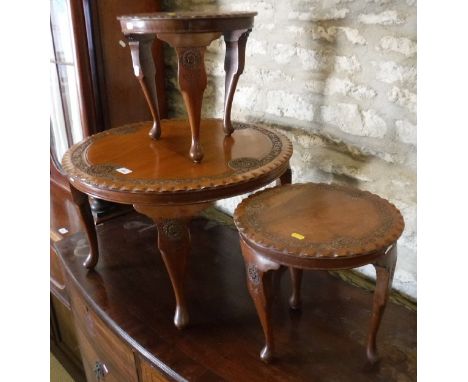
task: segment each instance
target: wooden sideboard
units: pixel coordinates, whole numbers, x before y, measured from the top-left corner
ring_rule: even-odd
[[[54,55],[50,63],[55,65],[60,84],[58,88],[65,127],[64,134],[70,146],[74,141],[69,128],[72,122],[70,115],[65,112],[70,106],[64,101],[70,97],[67,93],[67,82],[76,80],[78,95],[75,106],[80,112],[80,125],[84,137],[123,124],[148,119],[151,115],[139,86],[133,75],[128,43],[121,31],[117,16],[131,12],[154,12],[160,10],[162,3],[158,0],[99,0],[65,0],[53,3],[62,11],[68,10],[70,16],[61,19],[69,22],[54,22],[54,17],[51,13],[51,36],[54,42]],[[85,380],[64,276],[60,268],[54,243],[81,229],[68,187],[68,181],[62,172],[56,144],[52,138],[50,158],[51,199],[50,264],[50,297],[51,349],[55,356],[65,365],[76,381]],[[152,46],[157,72],[155,80],[158,85],[159,108],[162,118],[166,117],[167,107],[164,92],[164,63],[162,43],[158,41]],[[104,220],[122,212],[113,204],[99,202],[94,198],[92,207],[98,221]],[[67,47],[67,51],[75,51],[72,62],[64,58],[62,43]],[[58,232],[58,228],[67,228],[68,232],[64,234]]]
[[[333,380],[381,381],[414,380],[416,373],[416,314],[399,305],[389,302],[379,335],[379,347],[383,358],[380,365],[366,370],[365,342],[372,298],[372,294],[319,271],[303,273],[303,312],[290,311],[287,306],[290,290],[289,272],[277,272],[273,280],[275,299],[272,309],[273,324],[278,345],[278,360],[267,366],[258,357],[258,350],[262,347],[264,339],[255,309],[247,291],[245,270],[239,245],[238,234],[234,227],[201,217],[196,218],[191,222],[192,248],[188,261],[190,276],[187,281],[186,295],[191,317],[189,326],[179,331],[173,324],[174,299],[170,280],[156,246],[156,228],[150,219],[135,212],[130,212],[97,225],[100,248],[100,260],[94,271],[85,270],[82,263],[88,252],[86,236],[83,232],[74,233],[78,220],[69,220],[70,231],[52,244],[60,260],[55,273],[70,308],[71,324],[69,328],[79,347],[84,371],[87,381],[221,381],[290,381]],[[52,205],[61,209],[61,214],[74,214],[67,201]],[[104,378],[97,379],[96,373],[104,373]]]
[[[50,185],[51,189],[50,210],[50,289],[51,293],[50,314],[51,350],[64,366],[72,377],[77,381],[84,381],[84,374],[81,359],[80,349],[78,343],[68,292],[65,283],[65,275],[63,271],[55,244],[69,235],[73,235],[81,230],[80,222],[69,192],[68,192],[58,184],[51,181]],[[67,231],[65,234],[64,227]]]
[[[149,362],[142,358],[136,357],[134,351],[119,335],[114,333],[109,327],[109,322],[101,319],[96,312],[100,309],[86,301],[79,287],[65,271],[60,259],[58,248],[60,241],[65,240],[81,231],[80,221],[70,194],[56,184],[51,182],[50,277],[51,301],[51,349],[75,381],[97,381],[97,369],[101,368],[104,373],[106,367],[108,372],[103,381],[164,381],[169,380]],[[68,232],[63,231],[64,227]]]

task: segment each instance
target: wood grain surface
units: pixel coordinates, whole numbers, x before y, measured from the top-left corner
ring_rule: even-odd
[[[161,257],[154,244],[156,229],[151,220],[139,214],[133,213],[99,225],[98,233],[102,246],[101,258],[94,272],[87,272],[81,265],[85,251],[79,249],[84,240],[83,233],[67,238],[58,244],[58,250],[66,268],[66,274],[88,306],[119,338],[134,350],[139,358],[174,380],[207,381],[363,381],[413,381],[416,377],[416,313],[390,302],[380,328],[379,349],[385,356],[381,363],[368,368],[365,354],[366,334],[371,313],[372,295],[368,291],[354,287],[324,272],[304,272],[302,283],[302,311],[291,311],[287,304],[290,293],[290,280],[287,272],[278,271],[272,278],[275,297],[272,303],[272,324],[276,338],[278,360],[270,365],[263,364],[257,356],[264,340],[255,309],[247,291],[245,269],[240,250],[237,230],[200,217],[191,223],[192,249],[188,265],[191,275],[186,284],[186,296],[191,315],[191,325],[181,332],[172,325],[174,298],[170,281]]]

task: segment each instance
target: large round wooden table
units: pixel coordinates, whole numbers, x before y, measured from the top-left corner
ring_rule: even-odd
[[[291,183],[289,160],[292,154],[292,145],[285,136],[259,125],[234,123],[234,134],[226,137],[223,131],[223,121],[216,119],[202,120],[203,132],[201,141],[205,149],[205,156],[202,163],[193,163],[186,150],[191,138],[189,121],[183,120],[161,120],[165,133],[162,140],[153,140],[147,137],[153,122],[143,122],[122,126],[94,135],[71,147],[62,160],[63,168],[68,176],[74,201],[78,207],[90,246],[90,252],[83,265],[92,270],[98,262],[98,240],[88,200],[88,195],[109,201],[133,205],[136,210],[152,218],[157,228],[158,237],[157,244],[169,274],[175,294],[176,304],[174,323],[179,329],[189,322],[182,286],[190,244],[188,225],[189,220],[217,200],[249,192],[264,186],[277,179],[282,183]]]

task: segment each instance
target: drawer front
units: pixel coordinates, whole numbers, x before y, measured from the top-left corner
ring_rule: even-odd
[[[134,355],[131,349],[115,334],[102,321],[81,298],[72,286],[69,290],[72,303],[72,307],[75,317],[75,323],[79,332],[83,338],[83,342],[88,342],[84,346],[92,349],[94,353],[88,361],[92,363],[94,369],[96,362],[103,362],[110,373],[123,379],[116,379],[131,382],[138,381]]]
[[[110,362],[99,354],[91,343],[81,329],[77,329],[77,333],[79,341],[82,358],[83,366],[85,370],[86,378],[88,382],[123,382],[127,381],[126,376],[121,374],[119,369],[114,368],[114,364]]]
[[[171,379],[163,374],[163,372],[154,367],[146,361],[142,359],[140,359],[140,363],[141,375],[142,382],[164,382],[171,381],[174,379]]]
[[[58,256],[53,246],[51,244],[50,249],[50,276],[51,280],[58,288],[63,289],[65,288],[65,282],[62,270],[60,265],[60,261]]]

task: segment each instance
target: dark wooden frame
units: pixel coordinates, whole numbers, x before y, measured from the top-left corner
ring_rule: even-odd
[[[112,101],[107,99],[105,88],[106,80],[105,72],[103,68],[102,42],[100,31],[101,26],[98,14],[98,0],[69,0],[75,52],[75,59],[78,81],[79,103],[82,126],[83,136],[86,137],[111,127],[109,122],[107,104]],[[71,312],[66,289],[56,288],[51,273],[51,301],[50,305],[51,343],[51,350],[76,381],[85,380],[79,354],[73,351],[65,338],[72,338],[73,334],[62,336],[62,331],[73,327]],[[54,193],[59,191],[55,186],[59,187],[68,193],[72,192],[68,184],[68,180],[54,151],[54,143],[51,138],[50,157],[50,175],[51,189]],[[160,102],[161,115],[166,116],[167,110],[164,94],[164,62],[161,44],[155,45],[158,59],[155,64],[160,66],[156,80],[161,91]],[[159,11],[159,1],[149,1],[145,0],[128,3],[122,0],[113,2],[113,4],[124,4],[124,6],[146,6],[148,11]],[[109,212],[101,216],[97,208],[93,208],[97,221],[103,221],[108,218],[124,213],[125,209],[112,208],[105,209]],[[134,83],[131,73],[129,73],[129,82]],[[118,28],[117,19],[114,24]],[[55,268],[60,265],[54,264]],[[93,204],[99,206],[98,202]],[[55,258],[50,260],[56,262]],[[66,311],[70,311],[69,316]],[[142,106],[141,110],[145,110]]]
[[[99,23],[98,0],[69,0],[73,30],[73,36],[75,48],[75,57],[78,74],[78,87],[81,117],[83,125],[83,136],[86,137],[115,126],[111,126],[108,114],[108,98],[106,92],[106,77],[103,66],[102,41]],[[167,117],[167,104],[165,96],[164,64],[162,42],[153,45],[153,56],[157,58],[155,62],[157,72],[155,80],[157,85],[159,113],[162,119]],[[50,175],[51,181],[67,189],[67,181],[58,161],[54,156],[51,148],[51,162]],[[152,11],[158,11],[160,6],[156,0]],[[130,70],[129,66],[129,78],[133,79]],[[116,19],[116,27],[119,25]]]

